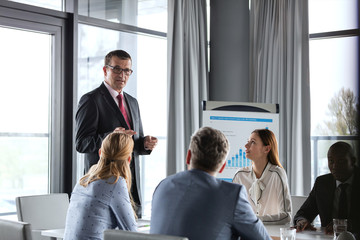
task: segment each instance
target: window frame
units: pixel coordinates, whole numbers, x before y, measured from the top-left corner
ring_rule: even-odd
[[[311,134],[312,150],[312,173],[313,177],[312,181],[312,185],[318,176],[318,141],[329,141],[333,140],[340,141],[355,141],[355,146],[360,146],[360,136],[349,135],[347,136],[317,136]],[[324,32],[313,33],[309,34],[309,42],[313,40],[331,39],[338,38],[354,37],[358,37],[360,43],[360,29],[359,28],[355,29],[349,29],[336,31]],[[358,44],[358,63],[360,59],[360,47]],[[360,20],[358,16],[358,28],[360,24]],[[358,92],[360,95],[360,84],[359,86]],[[358,103],[360,99],[360,96],[358,96]],[[360,154],[358,151],[356,154]],[[360,78],[360,71],[359,76]]]
[[[52,62],[51,99],[51,107],[50,120],[51,128],[49,132],[49,177],[50,184],[49,189],[49,193],[54,193],[63,192],[71,194],[73,188],[77,181],[77,153],[75,147],[75,115],[78,103],[77,99],[78,55],[78,28],[79,24],[84,24],[117,31],[162,38],[167,40],[167,33],[125,24],[117,23],[91,17],[83,16],[78,14],[78,0],[63,0],[64,12],[10,1],[0,1],[0,25],[40,32],[49,32],[53,37],[53,45],[52,54],[55,58]]]
[[[5,1],[0,3],[0,25],[4,27],[16,28],[21,30],[38,32],[51,35],[52,42],[51,57],[51,76],[49,94],[50,94],[49,139],[49,167],[48,171],[49,177],[49,182],[48,193],[68,192],[71,187],[67,179],[71,176],[71,167],[68,163],[72,158],[72,125],[69,126],[68,122],[72,118],[72,114],[67,113],[72,110],[72,104],[69,104],[65,94],[72,93],[72,85],[69,89],[69,82],[71,86],[73,79],[67,73],[72,67],[72,56],[66,53],[65,49],[72,46],[69,40],[69,21],[70,23],[69,14],[52,10],[44,9],[14,2]],[[24,59],[31,60],[31,57]]]

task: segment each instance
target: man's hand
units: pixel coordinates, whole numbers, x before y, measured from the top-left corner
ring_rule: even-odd
[[[333,231],[333,221],[331,221],[325,228],[325,234],[333,235],[331,234],[335,233]]]
[[[131,136],[136,134],[136,132],[132,130],[124,130],[126,129],[122,127],[118,127],[112,132],[117,133],[122,133],[131,135]]]
[[[302,219],[297,221],[295,226],[293,227],[295,227],[297,232],[300,232],[304,230],[309,230],[314,231],[317,229],[311,225],[308,221],[307,219]]]
[[[146,136],[144,140],[144,148],[147,150],[152,150],[156,147],[158,140],[156,137],[150,136]]]

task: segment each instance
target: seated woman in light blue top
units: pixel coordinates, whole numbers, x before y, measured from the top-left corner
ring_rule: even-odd
[[[100,158],[97,164],[91,167],[87,174],[81,178],[73,190],[67,215],[64,236],[64,240],[95,239],[103,239],[103,234],[104,230],[117,228],[130,231],[137,231],[136,215],[133,209],[130,191],[131,181],[131,173],[129,165],[134,144],[130,134],[112,132],[105,138],[99,151]]]

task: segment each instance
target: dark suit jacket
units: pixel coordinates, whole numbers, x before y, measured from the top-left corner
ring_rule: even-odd
[[[81,153],[85,153],[85,171],[88,171],[91,166],[97,163],[99,158],[98,151],[100,149],[103,139],[117,127],[123,127],[128,129],[126,122],[119,108],[103,82],[99,87],[81,97],[76,115],[76,150]],[[151,152],[144,149],[144,136],[138,103],[136,99],[124,92],[123,94],[130,112],[132,124],[132,129],[138,133],[133,136],[134,142],[134,149],[131,167],[134,168],[136,187],[140,201],[140,180],[139,155],[149,154]]]
[[[210,240],[224,240],[237,239],[240,237],[245,240],[256,239],[266,240],[270,238],[261,220],[257,218],[248,200],[246,188],[242,185],[223,181],[201,170],[193,169],[189,171],[184,171],[168,177],[159,184],[153,194],[150,233],[189,237],[190,240],[199,240],[203,239]]]
[[[336,181],[331,173],[324,175],[317,177],[314,186],[307,199],[296,214],[294,218],[294,225],[298,219],[302,218],[306,218],[311,223],[318,214],[319,214],[321,222],[321,226],[324,227],[328,225],[332,221],[333,217],[332,215],[333,209],[334,194],[336,187]],[[347,229],[358,234],[360,230],[360,168],[355,168],[354,172],[354,176],[352,186],[351,199],[350,206],[351,204],[351,209],[349,213],[348,220],[351,224],[351,229]]]

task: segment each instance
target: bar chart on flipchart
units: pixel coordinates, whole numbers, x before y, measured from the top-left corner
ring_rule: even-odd
[[[247,158],[246,157],[245,149],[244,148],[240,148],[237,153],[236,152],[233,156],[229,156],[226,162],[226,167],[234,167],[239,168],[249,166],[251,165],[251,160]]]
[[[218,173],[217,177],[227,181],[231,181],[237,171],[243,167],[251,166],[251,159],[246,158],[245,145],[253,130],[265,128],[273,131],[278,141],[279,141],[279,115],[277,111],[267,111],[259,110],[259,105],[255,105],[258,107],[244,108],[234,107],[234,103],[230,105],[233,107],[223,108],[216,108],[209,110],[203,109],[203,126],[209,126],[222,131],[227,138],[230,144],[230,150],[226,160],[226,166],[222,173]],[[240,110],[245,109],[245,112]],[[223,105],[227,106],[224,102]]]

